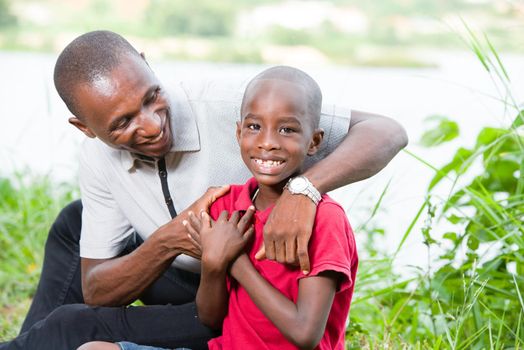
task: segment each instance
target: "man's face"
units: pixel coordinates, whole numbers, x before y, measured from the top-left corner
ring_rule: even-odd
[[[269,79],[259,81],[249,88],[242,112],[242,120],[237,125],[237,135],[243,160],[258,182],[260,186],[283,186],[289,177],[299,172],[305,157],[314,154],[322,138],[322,131],[314,129],[307,111],[307,98],[302,87],[288,81]]]
[[[130,55],[123,58],[119,66],[106,76],[101,76],[90,83],[79,85],[74,92],[81,117],[73,117],[68,121],[90,137],[97,137],[109,146],[152,157],[161,157],[169,151],[173,143],[170,121],[170,107],[167,97],[161,88],[160,83],[144,60],[140,57]]]

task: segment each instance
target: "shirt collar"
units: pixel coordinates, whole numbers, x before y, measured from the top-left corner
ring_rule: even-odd
[[[176,84],[173,89],[169,89],[168,96],[171,108],[171,127],[174,141],[169,153],[184,152],[190,152],[199,151],[201,147],[196,119],[191,108],[188,97],[180,84]],[[137,161],[154,164],[156,160],[152,158],[140,155],[127,151],[122,151],[121,158],[124,166],[129,172],[133,169]]]
[[[236,200],[234,203],[234,210],[239,210],[246,211],[250,205],[255,205],[252,201],[252,197],[258,187],[258,184],[254,177],[247,181],[240,191]],[[262,211],[256,211],[255,215],[261,223],[265,223],[274,206],[272,205]]]

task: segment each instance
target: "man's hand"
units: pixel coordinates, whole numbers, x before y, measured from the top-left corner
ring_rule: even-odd
[[[191,239],[196,248],[202,251],[202,264],[213,269],[224,271],[235,258],[241,253],[254,232],[254,228],[250,224],[252,220],[255,208],[251,206],[241,218],[239,211],[235,211],[228,220],[228,211],[223,211],[215,222],[212,220],[208,213],[202,211],[200,219],[192,213],[189,214],[189,221],[183,221]]]
[[[316,211],[316,206],[309,198],[303,195],[294,195],[285,189],[271,213],[264,227],[264,246],[257,252],[256,257],[259,261],[265,257],[271,260],[275,260],[281,263],[298,264],[305,275],[310,272],[310,264],[308,252],[308,244],[313,228]]]
[[[162,246],[177,253],[174,255],[185,254],[200,259],[201,255],[201,251],[195,247],[187,235],[187,231],[183,225],[183,221],[188,220],[190,212],[208,212],[210,206],[215,200],[228,192],[230,187],[228,184],[227,186],[217,187],[211,187],[197,200],[173,219],[158,229],[152,236],[160,240]]]

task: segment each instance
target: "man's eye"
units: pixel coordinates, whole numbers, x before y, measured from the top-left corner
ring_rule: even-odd
[[[122,129],[128,126],[131,120],[131,118],[129,117],[124,117],[126,118],[122,118],[117,125],[116,129]]]
[[[159,94],[160,96],[161,88],[158,88],[154,90],[154,91],[146,101],[146,104],[154,103],[158,98]]]

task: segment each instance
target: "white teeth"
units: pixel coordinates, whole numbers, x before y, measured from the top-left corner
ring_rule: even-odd
[[[254,159],[255,162],[260,165],[264,167],[275,167],[280,165],[284,162],[280,160],[270,160]]]
[[[163,136],[164,131],[162,130],[160,134],[154,139],[147,142],[149,144],[153,144],[159,141]]]

